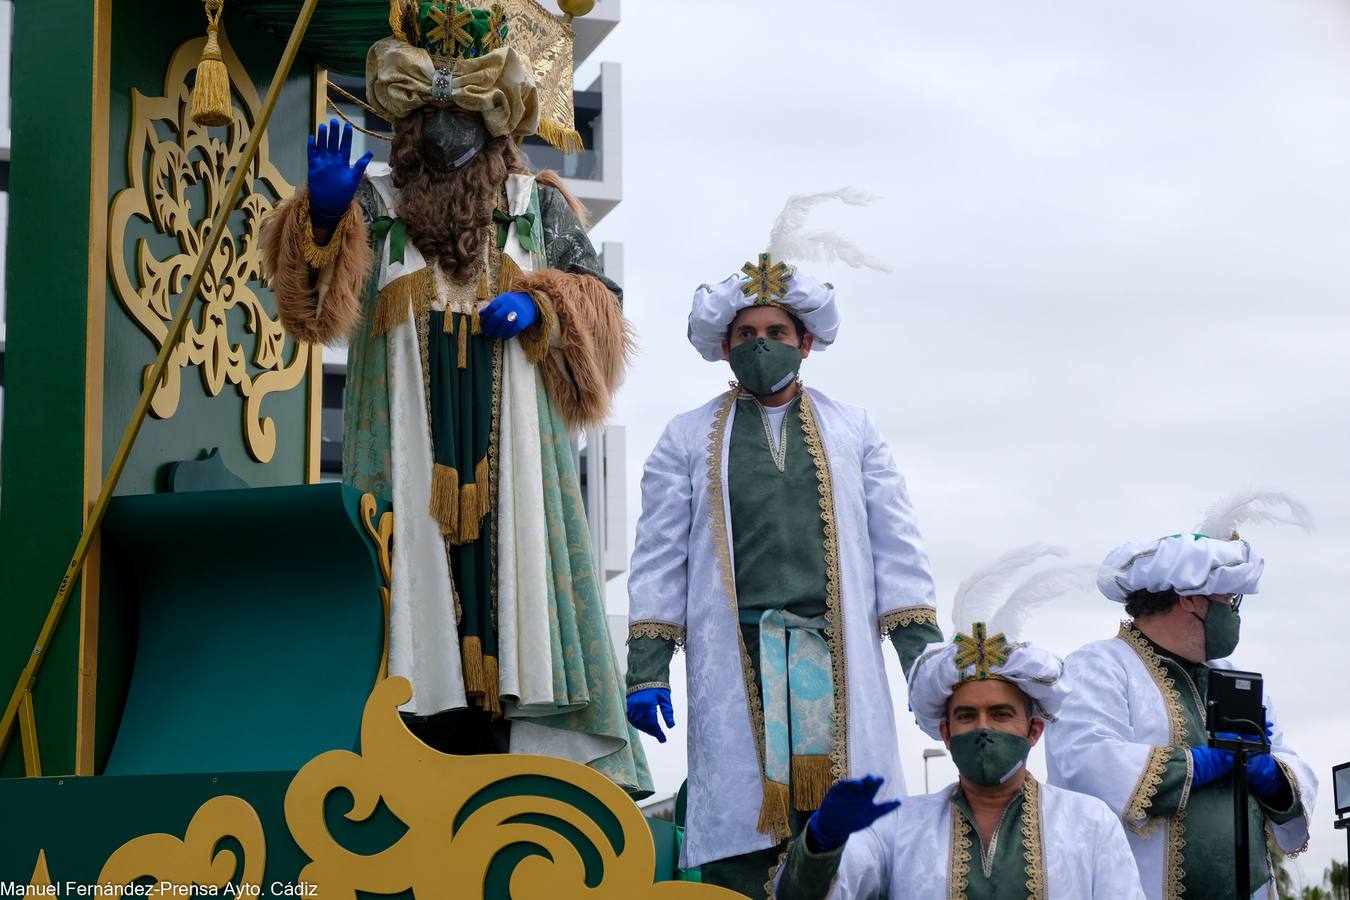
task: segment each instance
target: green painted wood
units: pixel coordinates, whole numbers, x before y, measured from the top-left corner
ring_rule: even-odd
[[[129,775],[296,769],[325,749],[357,747],[362,710],[378,673],[384,640],[384,608],[379,592],[382,581],[374,546],[359,519],[360,494],[343,484],[331,484],[116,498],[104,523],[105,568],[131,580],[139,625],[134,648],[134,668],[106,775]]]
[[[371,44],[390,34],[388,0],[343,0],[321,4],[316,12],[301,49],[301,53],[317,64],[344,75],[364,76],[366,55]],[[224,15],[238,14],[255,26],[272,34],[282,41],[288,35],[302,5],[301,0],[231,0]]]
[[[117,496],[165,491],[169,464],[198,457],[201,452],[217,446],[227,467],[254,487],[302,483],[305,477],[307,426],[307,380],[286,393],[273,393],[263,402],[263,413],[275,420],[279,435],[275,457],[265,465],[253,460],[244,444],[243,401],[238,388],[227,383],[215,398],[207,392],[200,366],[181,369],[181,396],[177,412],[169,419],[148,418],[117,489]],[[120,0],[115,4],[112,39],[109,150],[109,203],[128,184],[127,157],[132,111],[132,89],[151,97],[163,96],[165,72],[176,47],[205,33],[200,4],[182,4],[179,16],[165,16],[163,0]],[[159,347],[119,302],[110,277],[106,294],[103,441],[105,470],[110,463],[140,393],[143,371],[154,359]],[[281,94],[269,128],[268,156],[292,186],[303,185],[306,169],[306,144],[312,121],[312,71],[309,65],[297,64]],[[267,93],[283,44],[241,17],[227,15],[225,29],[230,43],[251,75],[259,97]],[[130,272],[135,273],[136,238],[144,237],[159,259],[178,251],[177,239],[158,234],[152,223],[134,218],[120,247]],[[233,310],[228,319],[230,341],[251,354],[256,345],[246,330],[243,310]],[[188,189],[194,218],[206,218],[206,193],[201,186]],[[272,315],[276,312],[271,291],[255,280],[249,285]],[[229,221],[236,245],[243,234],[243,214],[237,211]],[[288,338],[282,356],[290,361],[296,345]],[[217,128],[211,134],[224,140],[226,129]],[[202,314],[196,310],[188,322],[198,323]],[[167,126],[159,134],[170,137]]]
[[[6,386],[0,504],[0,689],[6,701],[28,659],[81,530],[83,440],[90,149],[92,18],[84,9],[77,16],[64,4],[29,3],[15,6],[12,66],[12,148],[6,313]],[[58,773],[74,771],[74,710],[78,608],[57,630],[34,694],[45,771]],[[0,776],[23,775],[20,742],[15,736],[0,766]]]

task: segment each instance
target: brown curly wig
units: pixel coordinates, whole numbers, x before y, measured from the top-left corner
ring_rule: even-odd
[[[390,157],[393,183],[400,189],[399,215],[406,224],[408,237],[428,261],[438,261],[448,273],[463,280],[479,272],[484,228],[492,223],[492,214],[502,194],[508,174],[529,174],[529,167],[510,136],[490,137],[481,151],[462,168],[447,172],[429,167],[421,157],[420,150],[424,122],[438,107],[429,105],[395,122]],[[478,114],[455,109],[456,115],[471,116]]]

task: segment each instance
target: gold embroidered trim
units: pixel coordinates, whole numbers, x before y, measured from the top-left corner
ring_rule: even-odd
[[[489,469],[489,482],[497,485],[500,470],[499,447],[501,390],[503,363],[503,342],[494,342],[492,349],[492,395],[491,426],[488,451]],[[498,514],[498,491],[488,491],[491,511],[490,556],[493,576],[489,578],[490,607],[493,625],[497,627],[498,601],[498,556],[497,531],[501,518]]]
[[[297,200],[298,209],[296,215],[304,224],[302,239],[303,257],[310,267],[316,270],[320,270],[333,264],[340,253],[345,232],[352,218],[351,207],[345,212],[334,228],[330,240],[326,245],[320,246],[316,243],[313,230],[313,225],[310,215],[309,192],[304,190]]]
[[[1274,757],[1279,767],[1290,785],[1295,801],[1301,805],[1301,816],[1304,822],[1305,833],[1310,830],[1309,812],[1306,803],[1303,802],[1301,789],[1297,778],[1291,767],[1284,761],[1278,757]],[[1303,844],[1295,850],[1289,851],[1282,851],[1286,857],[1296,858],[1308,849],[1309,839],[1305,837]],[[1267,819],[1267,823],[1270,834],[1270,841],[1278,847],[1278,841],[1275,835],[1273,820]]]
[[[438,522],[442,533],[452,545],[461,545],[478,540],[481,535],[481,521],[491,509],[492,493],[489,481],[489,458],[486,456],[476,464],[474,471],[475,483],[461,483],[458,469],[437,463],[433,466],[432,487],[429,512]]]
[[[629,627],[628,641],[639,638],[665,639],[674,642],[677,651],[685,646],[686,634],[684,626],[658,620],[647,620],[637,620],[630,622]]]
[[[834,781],[846,778],[849,773],[848,746],[848,695],[844,616],[840,592],[839,554],[832,477],[827,456],[817,423],[813,403],[805,389],[800,392],[799,416],[802,424],[804,439],[816,469],[824,536],[827,611],[825,617],[828,624],[824,631],[830,652],[833,677],[833,748],[831,753]]]
[[[965,900],[972,856],[971,851],[972,843],[969,824],[959,809],[949,801],[949,815],[951,819],[949,846],[948,900]]]
[[[670,684],[666,682],[653,681],[640,683],[628,688],[626,692],[626,696],[630,696],[642,690],[654,688],[662,688],[670,691]]]
[[[433,270],[428,266],[402,276],[392,281],[379,291],[377,301],[371,315],[371,334],[376,337],[384,335],[408,319],[410,307],[413,315],[423,317],[429,309],[435,293]]]
[[[1151,806],[1164,777],[1170,754],[1170,747],[1153,747],[1150,751],[1138,781],[1126,805],[1123,818],[1126,825],[1139,836],[1148,836],[1157,826],[1159,820],[1150,817],[1147,811]]]
[[[1188,746],[1188,732],[1178,690],[1160,657],[1148,645],[1143,636],[1128,620],[1121,623],[1117,637],[1126,643],[1141,659],[1160,693],[1169,716],[1169,738],[1171,746],[1184,748]],[[1184,888],[1183,850],[1185,846],[1185,809],[1181,808],[1167,820],[1166,834],[1164,900],[1179,900]],[[1127,827],[1144,838],[1154,831],[1160,820],[1156,818],[1136,825],[1131,815],[1142,816],[1156,791],[1156,783],[1146,798],[1140,795],[1141,788],[1147,793],[1146,781],[1158,751],[1162,751],[1164,762],[1168,748],[1154,748],[1135,791],[1126,807],[1124,820]]]
[[[1027,771],[1023,789],[1022,828],[1027,894],[1029,900],[1045,900],[1046,890],[1041,801],[1041,789],[1037,780]]]
[[[893,610],[883,613],[878,619],[880,633],[883,638],[889,636],[894,630],[916,624],[926,624],[937,626],[937,613],[933,607],[922,605],[916,605]]]
[[[722,457],[728,420],[737,400],[736,388],[726,393],[714,417],[708,448],[708,503],[713,546],[731,611],[741,658],[743,683],[762,782],[762,802],[756,830],[778,841],[788,836],[785,801],[781,823],[775,816],[778,806],[774,783],[765,776],[765,730],[762,703],[756,686],[757,676],[740,630],[736,588],[731,556],[727,517],[724,501]]]

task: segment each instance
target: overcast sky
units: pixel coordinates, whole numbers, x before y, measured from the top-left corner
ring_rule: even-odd
[[[640,468],[668,419],[725,389],[729,368],[701,361],[683,337],[691,294],[698,283],[723,279],[765,245],[769,226],[788,194],[854,184],[885,196],[874,209],[824,209],[813,222],[838,228],[894,267],[892,275],[815,267],[837,286],[844,321],[837,344],[804,364],[806,383],[873,411],[909,483],[938,585],[941,622],[948,632],[951,592],[969,570],[1014,545],[1040,539],[1067,544],[1081,561],[1097,563],[1115,543],[1188,529],[1217,497],[1249,486],[1277,486],[1303,499],[1319,520],[1316,535],[1260,526],[1245,533],[1268,559],[1261,593],[1246,601],[1238,665],[1264,672],[1287,734],[1322,779],[1311,850],[1299,861],[1312,882],[1347,846],[1331,825],[1330,766],[1350,758],[1350,663],[1347,658],[1350,515],[1350,361],[1350,0],[1058,2],[762,2],[630,3],[597,57],[623,63],[624,203],[595,229],[595,238],[625,243],[627,308],[643,346],[614,415],[627,428],[630,532],[638,517]],[[1114,633],[1121,608],[1092,594],[1046,607],[1027,636],[1061,653]],[[673,790],[684,777],[683,655],[673,672],[679,723],[667,745],[646,741],[659,789]],[[909,788],[922,791],[921,749],[931,745],[914,726],[901,688],[895,703]],[[628,605],[622,577],[609,590],[612,612]],[[955,777],[949,761],[933,763],[934,788]],[[892,657],[892,685],[904,683]]]

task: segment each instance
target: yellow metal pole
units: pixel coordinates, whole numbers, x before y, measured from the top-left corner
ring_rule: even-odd
[[[23,697],[32,690],[39,669],[83,565],[93,537],[101,523],[148,411],[154,392],[163,378],[174,349],[180,340],[206,270],[224,234],[226,222],[236,203],[244,182],[250,175],[258,148],[319,0],[305,0],[265,98],[262,109],[243,152],[242,160],[228,186],[222,203],[211,225],[207,241],[199,257],[178,310],[155,362],[148,374],[142,393],[76,547],[32,652],[0,721],[0,759],[5,754]]]

